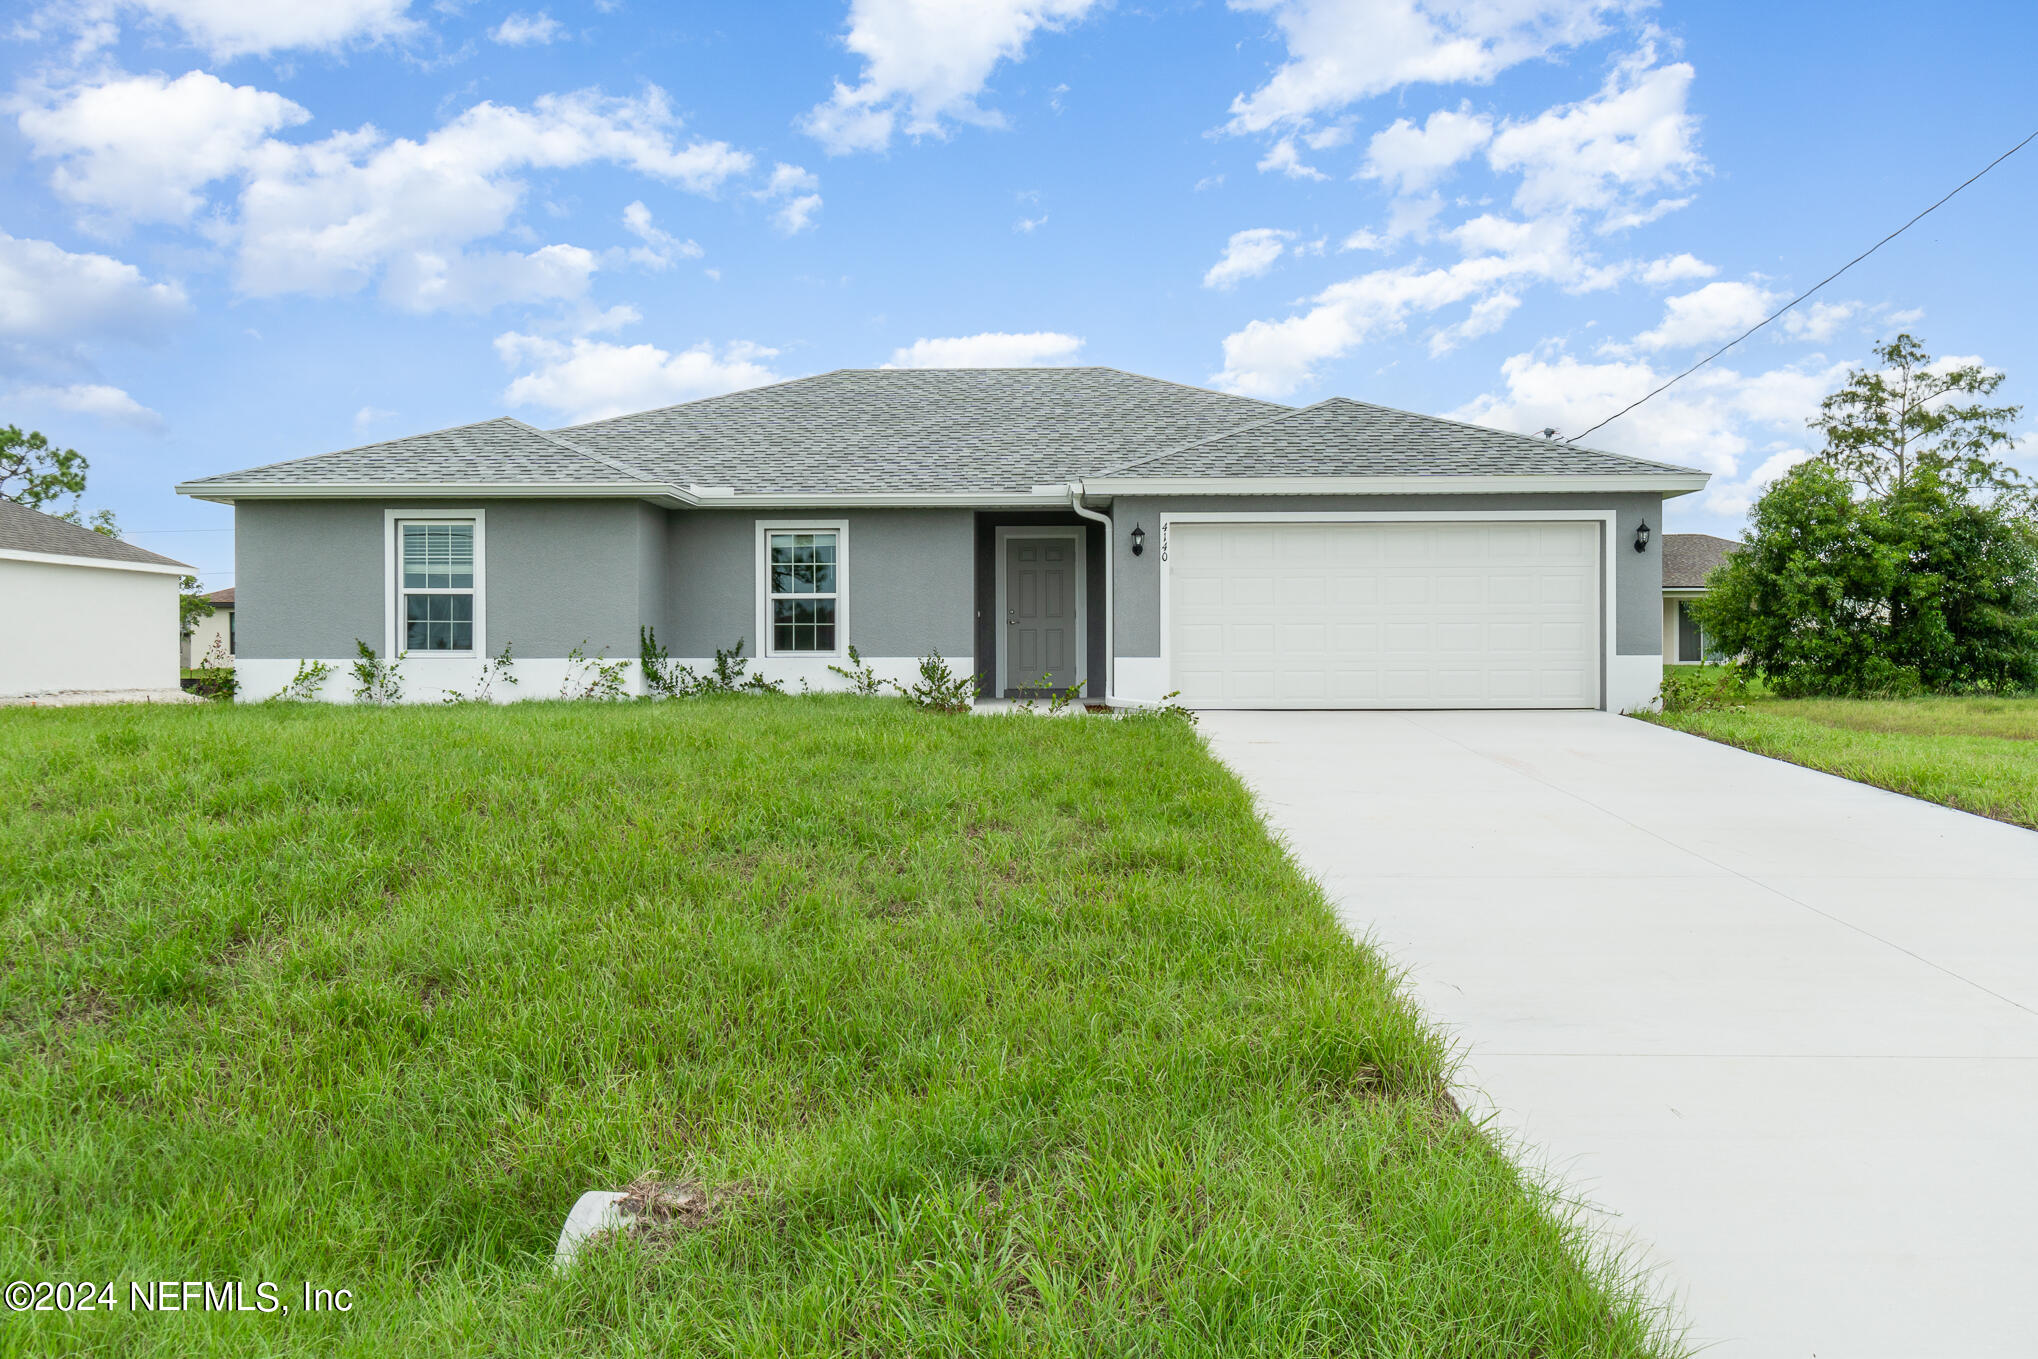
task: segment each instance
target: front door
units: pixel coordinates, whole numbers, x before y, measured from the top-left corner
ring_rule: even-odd
[[[1010,536],[1005,542],[1004,621],[1001,655],[1004,675],[1001,690],[1007,697],[1068,689],[1083,678],[1079,599],[1079,539],[1072,533],[1053,536]]]

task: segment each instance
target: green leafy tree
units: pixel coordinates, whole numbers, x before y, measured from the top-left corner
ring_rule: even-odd
[[[39,430],[26,432],[12,425],[0,428],[0,497],[36,509],[66,496],[77,496],[84,491],[89,462],[75,450],[55,448]]]
[[[198,620],[215,614],[217,608],[204,592],[199,578],[191,574],[180,577],[179,613],[181,635],[189,637]]]
[[[1694,607],[1700,623],[1724,651],[1739,657],[1785,694],[2017,688],[2038,684],[2038,549],[2028,484],[1994,455],[2010,443],[2007,429],[2020,410],[1983,404],[2003,378],[1973,365],[1938,369],[1914,338],[1905,334],[1875,350],[1886,370],[1853,373],[1810,423],[1827,435],[1821,453],[1774,482],[1753,509],[1743,545],[1709,579],[1710,594]]]
[[[2006,376],[1977,364],[1947,367],[1937,364],[1913,335],[1903,333],[1872,351],[1882,366],[1872,370],[1851,370],[1844,385],[1821,402],[1821,413],[1808,423],[1826,436],[1819,456],[1875,498],[1891,495],[1921,471],[1933,471],[1950,484],[1978,491],[2023,493],[2026,483],[1994,454],[2014,444],[2009,429],[2021,413],[2021,407],[1985,405]]]

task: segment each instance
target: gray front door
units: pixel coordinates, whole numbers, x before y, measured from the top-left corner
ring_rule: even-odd
[[[1065,690],[1082,678],[1081,639],[1078,635],[1077,566],[1078,541],[1072,537],[1014,537],[1007,539],[1004,645],[1006,694],[1040,691],[1044,674],[1053,676],[1046,687]]]

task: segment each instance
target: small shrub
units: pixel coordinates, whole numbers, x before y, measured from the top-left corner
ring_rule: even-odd
[[[1050,695],[1049,712],[1057,714],[1066,710],[1069,705],[1080,697],[1085,681],[1078,681],[1063,690]],[[1051,679],[1050,675],[1043,679]]]
[[[699,697],[740,693],[781,694],[785,692],[783,685],[746,672],[749,661],[742,655],[746,640],[740,637],[732,648],[716,650],[714,662],[708,674],[701,674],[684,665],[670,666],[667,671],[671,684],[670,695],[674,697]]]
[[[514,688],[519,682],[513,672],[513,660],[510,644],[506,642],[501,654],[485,662],[474,692],[469,696],[450,689],[444,691],[444,703],[476,702],[485,703],[494,701],[494,688],[498,682]]]
[[[1666,671],[1658,697],[1661,711],[1665,713],[1691,713],[1744,710],[1748,695],[1746,676],[1738,665],[1728,665],[1713,675]]]
[[[190,691],[204,698],[231,702],[236,695],[238,681],[231,657],[226,653],[224,637],[215,637],[211,646],[200,658],[197,668],[198,674],[190,681]]]
[[[357,659],[352,663],[350,670],[356,682],[354,696],[357,701],[386,706],[401,701],[404,687],[398,666],[407,658],[407,652],[401,652],[392,660],[381,659],[364,640],[356,639]]]
[[[273,702],[304,702],[315,701],[321,697],[325,683],[332,673],[332,666],[322,661],[301,660],[298,669],[290,681],[266,701]]]
[[[657,641],[654,628],[640,624],[640,668],[649,696],[671,698],[680,696],[678,676],[666,648]]]
[[[574,700],[619,701],[627,697],[623,676],[627,666],[627,660],[607,661],[604,650],[591,659],[584,653],[585,641],[569,650],[567,672],[562,682],[560,698]]]
[[[851,691],[860,696],[872,697],[882,694],[884,685],[872,667],[864,663],[856,647],[852,644],[848,648],[848,658],[851,664],[848,668],[832,664],[828,666],[828,670],[850,681]]]
[[[893,684],[895,690],[924,710],[945,713],[969,712],[980,675],[957,676],[951,669],[942,655],[936,651],[930,655],[920,658],[918,665],[919,681],[910,687]]]
[[[1195,712],[1179,703],[1180,690],[1174,690],[1163,696],[1158,704],[1133,708],[1127,712],[1122,720],[1136,720],[1182,722],[1194,727],[1200,720]]]

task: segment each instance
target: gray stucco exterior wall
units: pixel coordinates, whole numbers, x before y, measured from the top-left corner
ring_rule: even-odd
[[[670,512],[664,620],[659,626],[660,641],[674,657],[705,657],[744,638],[746,655],[761,655],[757,618],[759,566],[758,524],[846,523],[847,639],[866,657],[916,657],[937,649],[951,657],[970,656],[973,641],[974,601],[972,556],[974,516],[970,510],[687,510]]]
[[[1616,653],[1624,656],[1661,653],[1661,495],[1648,494],[1582,496],[1500,494],[1303,497],[1118,497],[1110,508],[1116,532],[1114,628],[1119,657],[1156,657],[1162,653],[1160,524],[1165,514],[1193,512],[1264,512],[1271,516],[1314,510],[1437,513],[1503,510],[1542,512],[1569,509],[1616,512],[1615,613]],[[1637,554],[1627,547],[1645,517],[1654,532],[1647,552]],[[1130,552],[1129,535],[1136,523],[1146,528],[1146,552],[1136,557]]]
[[[385,630],[385,590],[390,589],[385,558],[385,510],[482,509],[485,513],[483,578],[485,595],[484,642],[492,652],[511,642],[520,656],[563,656],[576,644],[612,656],[635,656],[646,597],[644,567],[663,555],[654,530],[664,512],[635,500],[334,501],[243,501],[235,506],[238,656],[254,659],[313,659],[351,656],[358,638],[381,651]]]

